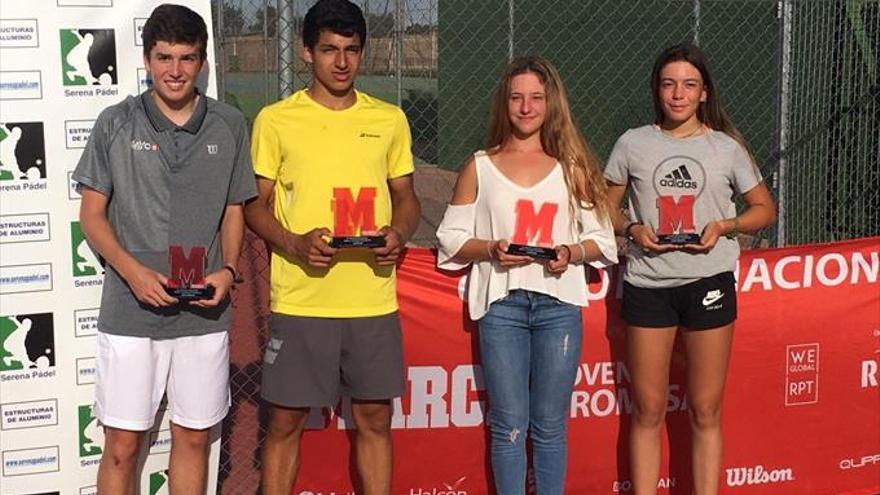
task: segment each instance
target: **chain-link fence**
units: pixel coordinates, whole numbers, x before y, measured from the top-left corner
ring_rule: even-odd
[[[417,189],[422,195],[426,244],[441,214],[455,171],[471,152],[483,146],[491,91],[507,60],[517,54],[539,54],[553,61],[566,81],[574,113],[596,152],[605,160],[619,134],[652,120],[649,79],[653,59],[662,48],[686,40],[696,41],[708,53],[724,106],[753,149],[765,178],[779,202],[780,222],[755,237],[755,245],[790,245],[880,235],[880,0],[355,0],[367,14],[369,41],[357,84],[360,90],[401,106],[409,117],[417,162]],[[259,108],[308,84],[310,75],[300,56],[302,17],[314,0],[213,0],[219,95],[253,119]],[[223,494],[256,493],[259,482],[259,448],[264,432],[258,396],[260,357],[265,341],[268,312],[268,255],[263,243],[249,234],[242,256],[242,269],[249,282],[236,289],[234,330],[231,335],[233,409],[225,421],[219,486]]]
[[[240,109],[251,122],[261,108],[307,85],[310,81],[310,71],[302,59],[302,18],[315,0],[214,0],[212,4],[218,92],[222,99]],[[437,38],[437,0],[354,0],[364,10],[368,28],[368,41],[357,81],[358,89],[403,108],[411,125],[414,155],[419,166],[430,168],[438,161],[437,90],[438,43]],[[224,423],[218,491],[225,494],[257,493],[259,485],[260,448],[265,432],[265,422],[259,400],[261,352],[265,345],[268,310],[268,255],[265,245],[249,232],[241,255],[241,269],[248,282],[239,286],[233,295],[235,310],[230,344],[232,408]]]
[[[880,234],[880,0],[862,1],[807,1],[787,2],[783,11],[786,20],[783,41],[786,72],[782,73],[780,105],[784,110],[781,136],[783,143],[773,157],[779,174],[780,232],[779,245],[841,240]]]
[[[664,47],[684,41],[695,41],[708,53],[723,104],[756,153],[764,175],[780,202],[780,222],[756,237],[756,244],[785,245],[837,240],[880,234],[880,195],[878,62],[880,57],[880,2],[873,0],[629,0],[597,0],[578,2],[563,0],[444,0],[440,5],[440,167],[454,169],[484,141],[490,91],[510,56],[537,53],[556,63],[569,89],[573,111],[589,141],[603,160],[624,130],[652,121],[649,82],[652,60]]]
[[[228,102],[239,107],[251,121],[260,108],[307,85],[310,80],[310,72],[302,57],[302,18],[314,0],[214,0],[213,8],[215,22],[219,94]],[[364,92],[402,107],[406,113],[413,131],[413,152],[421,163],[435,164],[437,160],[437,0],[357,0],[364,11],[368,29],[368,42],[357,81],[357,87]]]

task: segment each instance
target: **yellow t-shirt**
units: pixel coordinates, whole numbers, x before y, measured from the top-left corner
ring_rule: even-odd
[[[252,158],[256,175],[275,181],[274,213],[281,225],[292,232],[301,234],[324,226],[339,235],[360,235],[390,224],[392,210],[387,180],[410,174],[414,171],[409,127],[402,109],[359,92],[354,105],[342,111],[331,110],[313,101],[304,89],[262,110],[255,119],[252,142]],[[272,253],[270,309],[278,313],[300,316],[327,317],[361,317],[387,314],[397,310],[396,288],[394,266],[376,266],[373,253],[365,248],[339,249],[330,268],[314,268],[299,260]]]

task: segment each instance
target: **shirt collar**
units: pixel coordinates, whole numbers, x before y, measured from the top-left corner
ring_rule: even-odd
[[[150,94],[152,90],[141,93],[141,100],[148,118],[154,129],[158,132],[180,128],[192,134],[196,134],[200,128],[205,118],[207,110],[207,99],[196,90],[196,94],[198,98],[194,111],[190,118],[184,125],[179,126],[165,116],[158,107]]]

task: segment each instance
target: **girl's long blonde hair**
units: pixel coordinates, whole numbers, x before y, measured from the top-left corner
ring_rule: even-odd
[[[486,150],[492,150],[504,145],[513,133],[508,114],[508,103],[511,91],[511,81],[515,76],[526,73],[534,73],[543,84],[547,102],[545,118],[541,131],[541,141],[544,152],[559,161],[563,170],[572,209],[575,205],[594,210],[598,217],[604,220],[608,218],[607,200],[607,187],[600,170],[598,160],[573,120],[564,85],[558,71],[549,61],[537,56],[521,56],[513,59],[508,65],[494,92],[491,108],[489,129]]]

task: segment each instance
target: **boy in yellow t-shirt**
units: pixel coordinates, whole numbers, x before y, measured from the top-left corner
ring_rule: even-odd
[[[255,121],[252,140],[252,155],[260,197],[246,206],[247,225],[272,246],[270,339],[263,362],[262,397],[270,403],[268,431],[263,451],[263,494],[290,494],[298,470],[300,439],[310,407],[333,407],[341,391],[352,398],[352,413],[357,432],[357,464],[365,493],[391,493],[391,399],[402,394],[404,386],[401,333],[397,310],[395,265],[401,250],[417,226],[421,208],[413,190],[411,141],[407,119],[399,108],[356,91],[353,85],[363,52],[366,28],[362,10],[347,0],[320,0],[306,14],[303,25],[304,58],[312,65],[312,85],[262,110]],[[385,243],[380,247],[333,248],[328,240],[353,236],[376,236]]]

